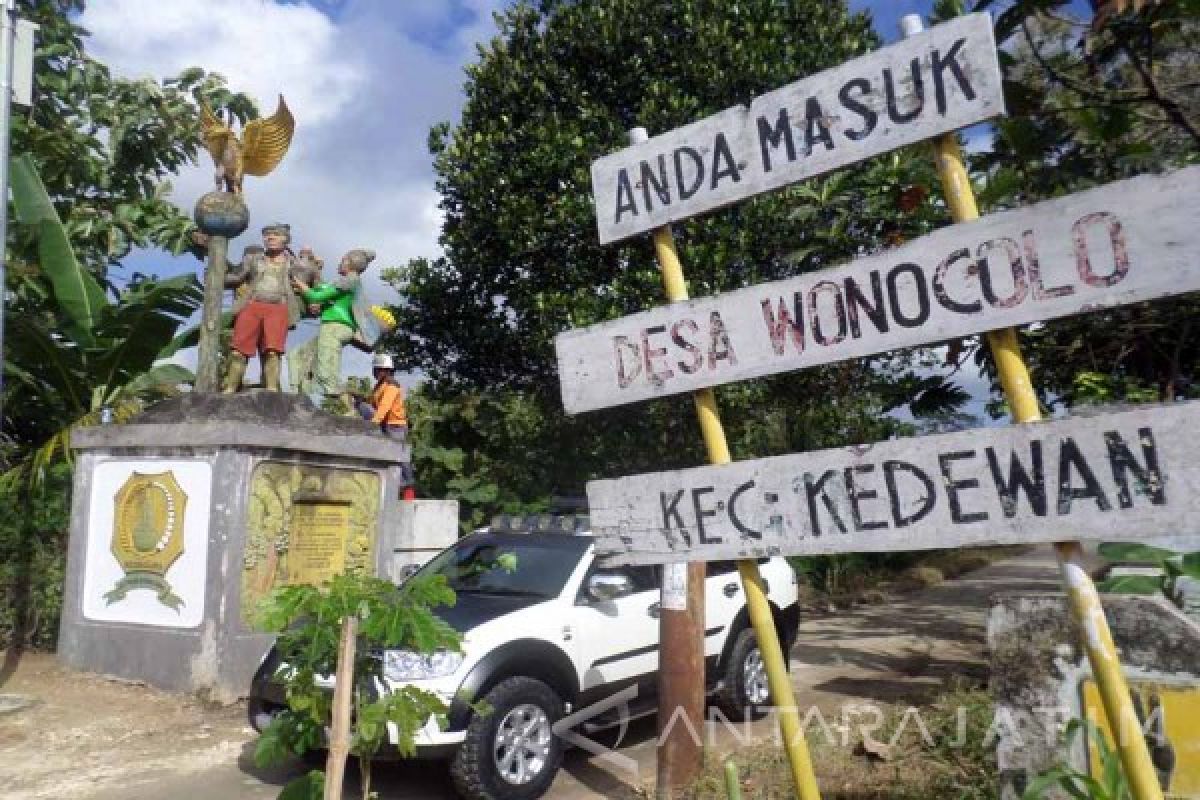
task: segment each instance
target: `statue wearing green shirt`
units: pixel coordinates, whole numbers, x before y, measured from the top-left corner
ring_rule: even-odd
[[[342,348],[351,343],[370,349],[369,335],[373,338],[373,326],[368,312],[361,298],[361,276],[375,256],[374,250],[354,249],[344,255],[338,265],[338,276],[330,282],[322,282],[312,288],[300,281],[295,281],[295,288],[307,305],[310,314],[319,315],[320,327],[316,340],[315,353],[307,367],[300,367],[293,371],[293,381],[297,382],[299,391],[306,394],[313,390],[329,397],[338,397],[344,392],[340,382]]]

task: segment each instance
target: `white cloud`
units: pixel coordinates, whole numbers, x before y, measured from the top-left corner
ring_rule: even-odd
[[[91,34],[89,49],[97,58],[126,76],[159,78],[174,75],[191,65],[224,75],[235,88],[253,96],[267,115],[274,110],[276,94],[283,93],[297,117],[317,126],[333,118],[365,81],[366,65],[361,55],[339,50],[337,28],[325,15],[307,5],[280,5],[268,0],[106,0],[87,5],[79,21]]]
[[[441,220],[426,136],[434,123],[457,119],[463,102],[463,66],[475,57],[475,44],[495,34],[491,15],[500,0],[417,0],[401,3],[385,0],[286,4],[263,0],[105,0],[89,4],[79,23],[90,32],[88,51],[124,76],[162,78],[194,65],[225,75],[232,89],[252,95],[266,114],[274,110],[275,95],[282,92],[298,121],[291,151],[273,175],[246,179],[246,198],[251,211],[251,229],[230,246],[233,257],[256,239],[259,226],[277,220],[291,222],[296,244],[308,245],[325,258],[328,270],[351,247],[370,247],[379,254],[366,281],[373,302],[398,299],[377,278],[383,267],[403,264],[412,257],[439,255],[437,239]],[[183,171],[174,181],[173,199],[186,210],[212,186],[212,167],[206,155],[201,164]],[[160,275],[195,270],[201,265],[189,256],[170,262],[160,254],[140,253],[130,258],[127,267]],[[363,366],[350,357],[355,373]]]

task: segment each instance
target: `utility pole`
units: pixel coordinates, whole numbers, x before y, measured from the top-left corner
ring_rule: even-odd
[[[703,765],[703,736],[705,697],[704,655],[705,589],[706,564],[698,562],[665,564],[661,573],[658,725],[659,737],[656,782],[658,800],[668,800],[698,777]],[[689,298],[683,273],[669,225],[653,230],[653,242],[668,302],[677,302]],[[710,463],[727,463],[731,460],[713,394],[711,389],[695,392],[695,403]],[[650,138],[645,128],[637,127],[628,132],[631,145],[643,142]]]
[[[37,26],[16,18],[16,0],[3,0],[4,8],[0,20],[0,196],[4,204],[4,213],[0,215],[0,365],[4,360],[4,315],[7,299],[6,269],[7,265],[7,224],[9,183],[11,108],[13,102],[29,106],[32,99],[32,50],[33,34]],[[0,368],[0,431],[3,431],[3,370]]]

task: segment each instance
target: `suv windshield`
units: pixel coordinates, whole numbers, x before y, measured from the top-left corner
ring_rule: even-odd
[[[476,533],[465,537],[456,544],[438,555],[421,570],[423,575],[440,574],[445,576],[450,587],[457,592],[534,596],[548,598],[558,596],[590,544],[590,538],[561,534],[518,534]],[[503,555],[512,555],[515,565],[508,559],[499,559]],[[503,566],[506,561],[511,570]]]

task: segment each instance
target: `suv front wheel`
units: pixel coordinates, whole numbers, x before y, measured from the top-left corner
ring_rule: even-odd
[[[747,627],[738,634],[732,647],[722,675],[723,685],[718,698],[718,703],[731,718],[737,720],[755,719],[764,715],[763,709],[770,703],[769,689],[764,661],[754,631]]]
[[[502,681],[483,697],[484,713],[473,715],[462,744],[458,750],[451,767],[453,782],[460,795],[471,800],[533,800],[546,792],[554,778],[562,759],[562,744],[551,728],[563,713],[562,699],[548,686],[535,678],[515,677]]]

